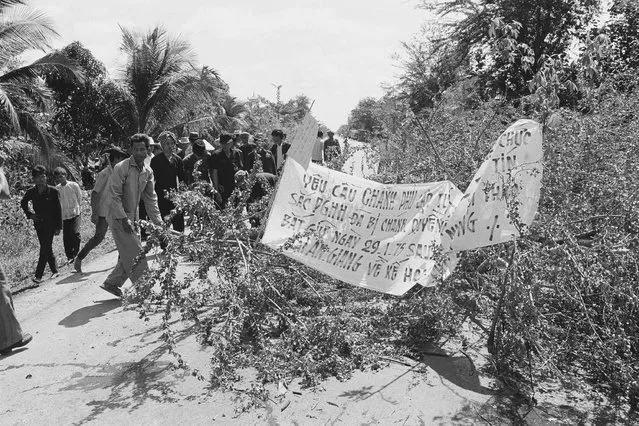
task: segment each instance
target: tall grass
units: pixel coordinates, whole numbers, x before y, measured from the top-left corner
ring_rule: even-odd
[[[31,284],[30,278],[34,276],[36,264],[38,259],[39,245],[32,221],[28,220],[20,207],[20,200],[24,194],[19,193],[13,195],[10,199],[0,201],[0,261],[14,290]],[[89,199],[85,191],[82,206],[82,213],[81,232],[82,246],[94,233],[94,225],[90,222],[91,210]],[[58,263],[58,267],[61,273],[72,270],[72,266],[62,266],[66,259],[62,239],[62,233],[54,238],[53,250]],[[89,259],[111,250],[115,247],[109,232],[103,243],[90,253]],[[49,275],[47,266],[44,276],[45,280]]]

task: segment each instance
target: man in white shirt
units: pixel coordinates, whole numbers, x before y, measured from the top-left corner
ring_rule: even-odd
[[[92,212],[91,221],[95,226],[95,233],[93,237],[87,241],[85,245],[79,253],[75,260],[74,265],[76,272],[82,273],[82,262],[90,252],[104,240],[108,228],[107,217],[108,210],[107,185],[115,165],[128,157],[127,153],[118,148],[112,148],[106,151],[108,154],[108,165],[96,175],[95,184],[91,193],[91,204]]]
[[[82,192],[79,185],[75,182],[67,180],[66,169],[59,167],[54,170],[54,176],[58,182],[56,189],[58,190],[62,212],[63,230],[63,242],[65,253],[69,263],[73,262],[79,251],[81,242],[80,231]]]

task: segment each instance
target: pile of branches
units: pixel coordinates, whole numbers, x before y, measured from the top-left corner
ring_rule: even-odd
[[[312,386],[329,377],[347,379],[354,371],[381,368],[392,357],[414,354],[424,343],[455,334],[460,323],[448,298],[431,291],[419,291],[401,299],[340,283],[257,242],[255,236],[262,232],[269,201],[267,197],[250,211],[242,208],[246,195],[236,200],[238,207],[218,211],[205,186],[173,195],[178,210],[186,214],[190,232],[177,238],[155,228],[151,241],[166,238],[169,242],[165,255],[159,258],[160,263],[129,296],[137,305],[142,318],[161,310],[163,315],[164,339],[175,344],[175,334],[171,325],[176,315],[191,325],[189,332],[195,334],[199,343],[210,348],[212,370],[209,375],[212,386],[230,389],[240,378],[240,370],[249,367],[256,369],[260,384],[300,379],[303,385]],[[179,263],[194,263],[196,271],[183,276],[176,270]],[[250,227],[256,220],[262,224],[260,228]]]

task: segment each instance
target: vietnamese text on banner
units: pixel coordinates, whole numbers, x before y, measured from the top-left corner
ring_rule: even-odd
[[[283,247],[286,255],[333,277],[351,284],[391,294],[401,295],[416,284],[433,285],[432,278],[441,241],[440,237],[444,221],[462,194],[448,181],[422,184],[400,185],[386,185],[338,172],[312,163],[306,169],[294,161],[287,161],[278,188],[262,242],[274,248]]]
[[[463,195],[450,181],[407,185],[386,185],[349,175],[314,164],[302,166],[293,158],[286,162],[266,227],[262,242],[273,248],[283,248],[286,255],[330,276],[351,284],[390,294],[401,295],[417,284],[428,286],[449,275],[455,268],[459,252],[509,241],[519,236],[522,228],[531,224],[538,206],[541,186],[543,153],[541,126],[534,121],[520,120],[508,128],[500,137]]]
[[[454,210],[443,234],[444,249],[456,251],[474,249],[513,240],[520,235],[520,226],[529,226],[532,222],[538,207],[543,169],[542,165],[543,155],[541,125],[531,120],[519,120],[508,128],[499,138],[475,175],[459,204]]]

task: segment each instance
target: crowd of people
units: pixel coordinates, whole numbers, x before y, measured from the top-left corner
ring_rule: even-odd
[[[143,248],[144,231],[140,227],[140,220],[147,220],[161,226],[168,220],[174,232],[183,232],[185,228],[184,215],[177,210],[167,194],[202,183],[220,210],[228,205],[234,191],[248,191],[246,204],[256,203],[274,187],[291,145],[286,142],[286,135],[281,129],[271,131],[271,140],[244,132],[224,133],[214,142],[217,148],[206,141],[196,132],[190,132],[187,143],[181,143],[174,133],[165,130],[157,138],[157,142],[145,134],[134,134],[129,140],[128,153],[116,146],[103,151],[104,166],[91,181],[93,185],[90,196],[91,210],[91,221],[95,226],[95,233],[82,248],[80,234],[82,191],[78,184],[68,179],[66,169],[59,167],[53,173],[55,186],[47,184],[47,169],[40,164],[32,168],[32,175],[34,186],[27,190],[21,201],[21,206],[28,220],[33,221],[40,247],[38,260],[33,281],[38,284],[43,281],[45,266],[49,266],[53,279],[59,275],[55,256],[52,248],[54,237],[62,233],[64,249],[68,264],[73,264],[76,273],[82,273],[82,262],[92,250],[102,242],[110,227],[119,256],[116,266],[100,287],[115,296],[122,297],[122,286],[128,278],[135,284],[148,267]],[[33,338],[22,331],[14,313],[10,290],[0,266],[0,353],[25,345]],[[319,131],[312,158],[315,163],[328,162],[342,151],[332,132],[323,141],[323,133]],[[0,197],[9,197],[9,189],[2,170],[4,158],[0,157]],[[257,164],[255,184],[249,188],[247,178]]]

